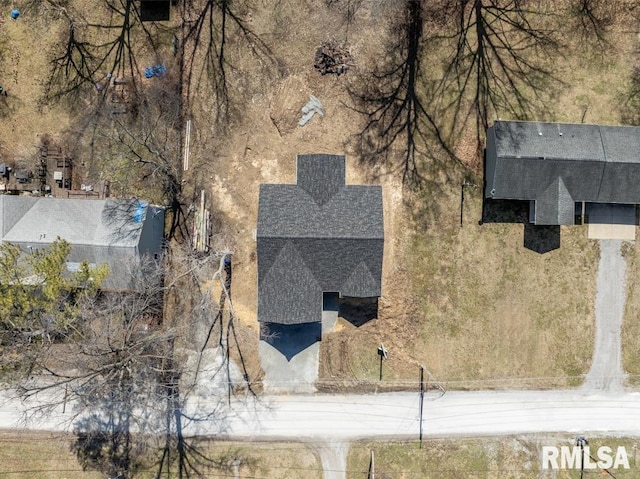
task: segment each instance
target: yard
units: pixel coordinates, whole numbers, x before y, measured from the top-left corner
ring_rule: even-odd
[[[352,93],[360,87],[376,64],[384,63],[384,46],[395,38],[399,14],[389,2],[324,2],[307,12],[297,0],[281,0],[274,5],[258,4],[240,7],[238,19],[252,32],[248,39],[237,29],[232,29],[227,46],[228,121],[224,128],[212,119],[220,112],[207,85],[205,65],[192,78],[189,116],[193,119],[191,168],[181,174],[185,209],[203,188],[214,213],[214,249],[233,251],[234,307],[242,327],[243,356],[254,379],[260,377],[257,350],[255,232],[259,183],[294,183],[296,154],[322,152],[348,155],[347,183],[382,184],[385,206],[385,257],[379,318],[358,328],[341,321],[338,332],[325,336],[321,346],[321,379],[328,387],[339,383],[359,387],[379,377],[378,346],[384,342],[390,356],[383,366],[384,379],[415,384],[422,363],[437,380],[451,388],[554,387],[578,386],[590,363],[594,331],[594,286],[598,252],[597,243],[588,241],[584,227],[562,228],[560,248],[541,254],[525,248],[522,223],[487,223],[479,225],[482,189],[477,186],[465,186],[464,219],[460,227],[461,183],[482,184],[481,163],[475,155],[471,128],[463,128],[457,151],[463,163],[448,167],[444,156],[429,164],[426,155],[417,154],[425,178],[421,189],[402,185],[402,144],[396,144],[373,162],[364,162],[363,144],[357,139],[367,121]],[[10,95],[2,100],[5,127],[0,132],[3,161],[28,163],[34,159],[40,139],[46,134],[65,145],[83,126],[77,111],[83,105],[43,101],[52,50],[66,27],[61,15],[44,14],[31,4],[17,21],[3,16],[3,84]],[[559,80],[550,91],[554,101],[543,117],[560,121],[621,123],[638,41],[623,16],[612,11],[607,43],[593,42],[586,50],[578,36],[567,36],[561,60],[551,63]],[[72,149],[78,163],[86,163],[85,175],[113,180],[117,195],[141,194],[159,202],[163,200],[113,148],[114,135],[95,136],[100,145],[79,140]],[[161,55],[155,59],[148,50],[140,52],[139,68],[160,60],[170,68],[168,78],[139,79],[144,88],[171,87],[178,60],[171,54],[171,37],[178,28],[176,12],[156,33]],[[315,50],[327,40],[348,46],[354,62],[347,74],[321,76],[313,67]],[[312,94],[322,102],[326,116],[316,116],[304,127],[297,126],[301,109]],[[442,63],[442,53],[426,50],[423,62]],[[71,0],[70,5],[87,13],[87,1]],[[175,144],[167,151],[170,158],[182,156]],[[157,176],[150,175],[153,186],[161,185]],[[42,48],[28,49],[24,45],[38,45]],[[198,53],[193,61],[205,61]]]
[[[204,457],[208,458],[199,468],[207,476],[230,478],[236,477],[235,471],[243,477],[276,477],[284,479],[292,479],[300,477],[300,470],[305,470],[306,478],[321,478],[321,471],[316,453],[305,445],[289,443],[247,443],[202,440],[198,445]],[[43,479],[74,478],[102,478],[106,476],[90,469],[84,471],[71,448],[75,437],[71,434],[57,433],[0,431],[0,460],[2,464],[2,473],[10,473],[10,478],[27,479],[37,477]],[[145,479],[156,477],[157,471],[154,467],[154,451],[149,451],[148,464],[142,464],[135,476]],[[286,451],[287,454],[274,454],[273,451]]]
[[[464,437],[451,440],[437,439],[426,439],[421,448],[418,442],[368,443],[352,444],[348,459],[349,479],[365,477],[369,467],[371,450],[374,454],[375,476],[383,478],[400,477],[421,477],[427,479],[436,478],[440,479],[508,477],[514,479],[539,478],[571,479],[581,477],[579,468],[572,470],[542,470],[542,446],[575,446],[575,436],[565,435],[549,435],[517,436],[504,438],[480,437]],[[637,474],[637,456],[640,445],[636,438],[594,437],[588,436],[590,451],[596,451],[601,446],[610,446],[615,453],[618,446],[624,447],[629,459],[629,469],[619,468],[610,470],[616,478],[631,478]],[[587,470],[585,474],[608,475],[603,470],[598,472]]]

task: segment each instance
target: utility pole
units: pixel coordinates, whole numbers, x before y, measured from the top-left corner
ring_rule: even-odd
[[[383,360],[387,359],[387,351],[383,344],[381,342],[381,344],[378,348],[378,354],[380,358],[379,375],[379,380],[382,381],[383,373]]]
[[[424,392],[424,366],[420,364],[420,392],[419,415],[419,432],[420,448],[424,447],[423,446],[423,414]]]
[[[583,479],[584,471],[584,446],[589,444],[587,440],[584,436],[580,435],[576,437],[576,445],[580,446],[581,454],[581,465],[580,478]]]
[[[375,475],[374,456],[374,452],[375,451],[371,450],[370,459],[370,465],[369,470],[368,479],[375,479]]]

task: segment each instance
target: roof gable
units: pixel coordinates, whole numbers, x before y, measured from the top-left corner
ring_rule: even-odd
[[[640,190],[637,186],[640,181],[640,127],[508,121],[496,121],[488,131],[485,196],[498,199],[534,200],[538,203],[536,219],[544,218],[549,222],[556,214],[561,222],[548,224],[573,224],[573,212],[569,202],[623,203],[640,204]],[[558,202],[550,207],[551,196]],[[549,189],[553,184],[557,190]]]
[[[372,297],[380,295],[384,236],[382,200],[382,192],[379,186],[345,185],[344,156],[307,155],[298,157],[298,185],[260,185],[257,240],[258,258],[258,321],[291,324],[321,320],[322,292],[329,291],[357,297]]]
[[[298,250],[291,241],[286,241],[275,258],[271,266],[265,273],[264,277],[259,279],[259,299],[258,303],[259,317],[270,322],[285,324],[294,324],[321,321],[322,299],[322,290],[312,271],[308,268]]]
[[[297,183],[298,187],[305,191],[309,196],[317,205],[321,206],[328,202],[338,192],[345,187],[345,157],[333,155],[299,155],[297,159]]]
[[[93,264],[107,263],[111,272],[103,282],[104,289],[126,290],[135,287],[132,271],[136,271],[142,255],[160,253],[162,248],[164,220],[163,210],[136,199],[126,200],[107,199],[103,200],[67,199],[0,195],[0,240],[17,244],[24,252],[48,247],[58,236],[72,244],[68,260],[71,268],[77,263],[86,260]],[[147,233],[143,242],[141,237],[146,224]]]
[[[353,269],[347,279],[342,286],[341,291],[342,295],[350,297],[368,297],[379,296],[380,292],[380,282],[374,278],[373,274],[364,261],[362,261]]]
[[[575,204],[571,195],[566,187],[562,178],[557,178],[554,182],[553,181],[535,201],[535,223],[539,225],[569,225],[574,224]]]

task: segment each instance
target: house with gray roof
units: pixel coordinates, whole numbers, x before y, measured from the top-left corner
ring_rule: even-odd
[[[297,184],[260,184],[257,238],[258,266],[258,320],[262,323],[273,323],[281,325],[296,325],[322,322],[323,296],[328,293],[344,298],[378,298],[381,294],[381,283],[384,237],[382,195],[381,186],[345,185],[345,156],[315,154],[297,156]]]
[[[135,278],[143,256],[157,257],[162,251],[164,232],[164,209],[136,199],[124,200],[115,199],[97,200],[70,199],[5,195],[0,195],[0,241],[6,241],[17,245],[25,251],[48,247],[58,236],[71,244],[71,251],[67,260],[68,271],[74,271],[81,262],[86,260],[93,265],[107,264],[111,272],[102,284],[103,289],[123,291],[136,288]]]
[[[512,121],[496,121],[487,131],[485,167],[485,199],[525,200],[530,202],[530,222],[539,225],[573,225],[577,214],[587,204],[640,205],[640,127]]]

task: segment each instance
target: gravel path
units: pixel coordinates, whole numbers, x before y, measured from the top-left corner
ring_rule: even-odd
[[[591,367],[587,375],[583,389],[590,391],[600,391],[613,392],[622,391],[625,375],[622,368],[621,354],[621,329],[626,297],[626,262],[621,253],[622,242],[618,240],[600,240],[600,257],[596,287],[596,334],[593,359]]]
[[[323,479],[346,479],[346,457],[348,452],[349,446],[348,444],[340,442],[324,443],[317,447],[317,451],[320,457],[323,470]]]

